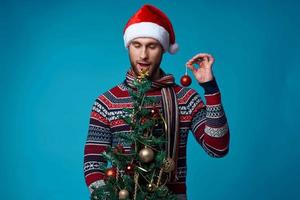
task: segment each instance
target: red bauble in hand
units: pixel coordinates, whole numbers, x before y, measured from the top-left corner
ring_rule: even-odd
[[[182,86],[186,87],[190,85],[192,81],[190,77],[190,75],[189,77],[186,73],[184,76],[182,76],[180,81],[182,85]]]
[[[110,167],[112,168],[107,169],[105,173],[106,177],[109,178],[109,177],[116,178],[117,171],[115,167]]]

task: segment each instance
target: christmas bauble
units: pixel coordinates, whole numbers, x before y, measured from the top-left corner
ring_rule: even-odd
[[[125,169],[125,172],[130,175],[132,175],[134,171],[134,165],[132,164],[128,164]]]
[[[144,125],[146,123],[147,119],[148,118],[143,117],[142,119],[141,117],[141,125]]]
[[[183,76],[182,76],[180,81],[182,85],[182,86],[186,87],[190,85],[192,81],[190,77],[191,76],[185,75]]]
[[[157,108],[153,108],[150,110],[151,116],[152,117],[154,117],[155,118],[159,116],[159,109]]]
[[[142,161],[146,163],[148,163],[152,161],[154,157],[154,153],[152,149],[147,147],[146,147],[142,149],[141,149],[139,153],[139,156]]]
[[[125,189],[121,190],[119,192],[119,199],[122,200],[127,199],[129,195],[129,192]]]
[[[108,169],[107,169],[105,173],[106,177],[111,177],[115,178],[117,173],[117,171],[115,167],[113,167]]]
[[[153,192],[155,189],[155,185],[153,183],[149,183],[147,186],[147,190],[150,192]]]
[[[175,162],[172,158],[168,157],[168,158],[164,160],[163,167],[163,171],[167,173],[168,173],[174,170],[175,168]]]

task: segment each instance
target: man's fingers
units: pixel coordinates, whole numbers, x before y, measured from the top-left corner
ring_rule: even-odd
[[[211,54],[204,53],[200,53],[196,55],[191,59],[195,59],[201,57],[199,58],[203,57],[202,58],[206,56],[209,56]]]
[[[188,61],[189,64],[200,64],[204,59],[204,57],[197,57],[199,58],[195,58]]]
[[[198,69],[199,66],[199,68],[204,67],[212,67],[213,62],[214,64],[214,59],[212,55],[207,53],[200,53],[190,59],[186,64],[186,66],[194,72],[196,72]],[[197,68],[193,65],[195,64],[199,65]]]
[[[200,53],[190,59],[189,62],[195,63],[199,63],[204,60],[207,61],[211,60],[213,58],[210,54],[204,53]]]
[[[215,60],[213,56],[210,54],[209,54],[202,53],[198,54],[188,61],[194,64],[196,63],[199,64],[203,61],[207,62],[211,64],[213,64]]]
[[[186,68],[187,67],[193,71],[193,73],[196,69],[195,68],[191,63],[187,62],[186,64]]]
[[[215,60],[213,56],[210,55],[209,59],[210,58],[209,62],[210,64],[214,63]]]
[[[192,60],[194,60],[195,62],[195,60],[200,62],[204,60],[204,59],[208,57],[213,57],[209,54],[203,53],[199,53],[201,54],[198,54],[191,59]]]

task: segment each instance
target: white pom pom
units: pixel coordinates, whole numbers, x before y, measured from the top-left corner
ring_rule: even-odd
[[[175,54],[179,49],[179,45],[177,43],[173,43],[175,44],[170,45],[169,50],[168,50],[170,54]]]

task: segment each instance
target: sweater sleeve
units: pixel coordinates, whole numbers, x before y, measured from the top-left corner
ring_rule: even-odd
[[[213,157],[223,157],[228,153],[229,149],[229,130],[226,117],[221,101],[221,95],[217,84],[215,79],[211,80],[211,81],[200,84],[204,89],[205,92],[206,106],[203,102],[197,93],[195,98],[196,98],[194,110],[192,112],[192,117],[191,130],[193,134],[198,142],[208,154]]]
[[[108,146],[111,146],[111,134],[108,117],[109,113],[107,108],[103,102],[102,103],[103,96],[99,96],[95,101],[92,107],[89,123],[88,133],[84,149],[84,174],[86,183],[89,188],[90,192],[94,192],[93,191],[92,187],[98,187],[104,184],[104,172],[100,170],[100,165],[107,165],[107,163],[103,157],[99,155],[106,150]]]

